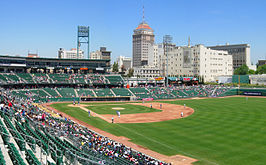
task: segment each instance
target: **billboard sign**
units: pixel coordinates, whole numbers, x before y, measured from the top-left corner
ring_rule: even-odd
[[[88,37],[89,35],[89,27],[85,26],[78,26],[78,37]]]
[[[262,93],[260,92],[245,92],[247,91],[243,92],[244,95],[251,96],[262,96]]]

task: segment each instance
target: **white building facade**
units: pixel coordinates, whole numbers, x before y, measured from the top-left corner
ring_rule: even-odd
[[[77,49],[73,48],[70,50],[66,50],[62,48],[60,48],[58,52],[58,58],[63,59],[84,59],[84,52],[83,50],[79,50],[79,54],[77,56]]]
[[[158,66],[156,67],[160,66],[162,61],[160,60],[163,58],[164,52],[163,44],[152,44],[154,45],[150,45],[148,49],[148,65],[151,66]]]
[[[228,53],[232,55],[233,59],[233,68],[235,69],[239,67],[244,64],[245,64],[251,69],[255,69],[256,71],[256,66],[252,65],[251,66],[250,53],[250,45],[248,44],[239,44],[231,45],[228,43],[225,45],[220,45],[207,47],[215,50],[223,50],[228,52]]]
[[[166,77],[168,70],[168,76],[202,76],[205,82],[215,82],[218,76],[228,76],[233,74],[233,64],[232,55],[229,55],[227,51],[213,50],[202,45],[198,45],[190,47],[191,46],[175,46],[172,43],[168,48],[168,52],[164,54],[164,50],[162,44],[157,45],[153,45],[153,48],[150,48],[149,57],[149,63],[155,67],[162,71],[161,72],[160,76]],[[167,61],[166,54],[168,54],[168,63]]]
[[[98,49],[97,51],[94,51],[90,53],[90,59],[101,59],[101,53]]]
[[[221,76],[233,75],[233,66],[232,55],[229,55],[227,51],[223,51],[213,50],[206,47],[202,45],[197,45],[192,47],[185,46],[187,47],[176,47],[168,53],[168,75],[195,76],[202,76],[205,82],[209,82],[216,81],[216,77]]]
[[[134,70],[133,77],[138,77],[147,78],[151,77],[150,78],[160,77],[161,73],[161,71],[158,67],[150,66],[143,66],[141,67],[133,67]]]
[[[132,58],[123,56],[118,56],[120,57],[117,57],[116,61],[118,64],[118,68],[121,69],[122,67],[123,66],[125,70],[127,70],[131,68],[132,68]]]

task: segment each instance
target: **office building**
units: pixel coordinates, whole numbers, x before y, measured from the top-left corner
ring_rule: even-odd
[[[168,76],[200,76],[207,82],[215,82],[218,76],[228,76],[233,74],[233,70],[232,57],[227,51],[218,50],[214,50],[206,47],[202,45],[188,46],[176,46],[173,44],[169,44],[168,48],[168,52],[166,53],[163,48],[163,44],[158,44],[149,49],[152,52],[149,52],[151,61],[149,64],[154,64],[154,67],[160,70],[160,76],[165,77],[168,70]],[[168,56],[168,65],[167,62],[167,54]],[[153,59],[157,59],[157,61]]]
[[[90,53],[90,59],[99,59],[110,60],[111,58],[111,51],[107,51],[106,48],[107,47],[100,47],[100,50],[95,51]]]
[[[146,66],[137,67],[133,67],[134,71],[133,76],[134,77],[150,78],[148,77],[152,78],[159,77],[161,75],[161,71],[158,67],[152,66],[150,66],[146,65]]]
[[[235,69],[239,67],[244,64],[245,64],[250,68],[255,69],[253,68],[255,67],[251,66],[250,55],[250,45],[248,44],[239,44],[233,45],[227,44],[225,45],[210,46],[207,48],[210,48],[214,50],[223,50],[228,52],[228,54],[232,55],[233,59],[233,69]]]
[[[123,56],[119,56],[116,61],[118,64],[118,68],[121,69],[122,67],[123,66],[125,70],[127,70],[131,68],[132,68],[132,58]]]
[[[72,50],[65,50],[62,48],[60,48],[58,52],[58,58],[61,59],[84,59],[84,52],[83,50],[79,50],[79,55],[77,55],[77,49],[75,48],[70,49]]]
[[[148,65],[148,47],[154,43],[154,36],[152,28],[144,21],[142,21],[134,31],[133,38],[133,67],[138,67]]]
[[[266,60],[258,60],[258,66],[261,66],[266,64]]]

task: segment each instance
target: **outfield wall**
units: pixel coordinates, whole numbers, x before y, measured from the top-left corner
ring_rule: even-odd
[[[263,89],[252,89],[248,88],[250,89],[246,88],[248,89],[240,89],[238,93],[240,95],[255,96],[266,96],[266,89],[265,88]]]
[[[266,96],[266,88],[242,88],[238,89],[232,89],[228,91],[224,94],[222,95],[224,96],[239,95],[254,96]]]

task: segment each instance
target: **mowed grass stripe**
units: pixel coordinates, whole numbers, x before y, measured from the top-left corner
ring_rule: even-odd
[[[247,164],[264,164],[266,160],[264,156],[266,153],[265,145],[266,133],[266,99],[262,98],[250,98],[246,101],[245,97],[238,97],[234,98],[220,98],[212,99],[190,100],[167,101],[167,103],[178,104],[182,105],[184,104],[195,109],[195,113],[186,118],[155,123],[127,124],[111,124],[97,118],[88,118],[87,113],[81,110],[65,111],[74,115],[77,113],[85,113],[81,118],[90,124],[118,136],[125,136],[131,139],[135,143],[142,145],[162,154],[169,155],[183,154],[201,160],[195,164],[213,164],[212,162],[223,165]],[[64,111],[65,106],[59,106],[57,109]]]

